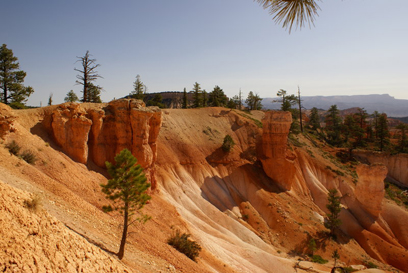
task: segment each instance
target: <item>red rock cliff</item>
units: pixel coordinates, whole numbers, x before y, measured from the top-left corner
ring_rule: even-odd
[[[356,170],[359,178],[356,187],[355,191],[355,195],[357,199],[361,204],[363,208],[373,216],[378,217],[382,210],[382,203],[384,196],[385,191],[384,188],[384,180],[387,174],[387,168],[383,165],[372,165],[370,166],[362,164],[357,166]]]
[[[161,110],[156,107],[145,107],[144,103],[137,100],[122,99],[113,101],[108,104],[94,104],[90,105],[86,104],[70,103],[62,104],[53,111],[51,117],[45,118],[45,126],[56,142],[70,157],[79,162],[83,163],[87,163],[89,159],[93,160],[95,164],[101,167],[105,167],[105,162],[114,160],[115,155],[125,148],[129,149],[138,160],[138,163],[150,173],[153,179],[152,171],[156,158],[156,141],[161,125]]]
[[[291,112],[285,112],[271,111],[266,113],[263,121],[262,149],[260,157],[264,170],[269,177],[282,188],[286,190],[290,190],[294,179],[295,171],[295,167],[294,163],[295,155],[287,151],[287,140],[292,121]]]

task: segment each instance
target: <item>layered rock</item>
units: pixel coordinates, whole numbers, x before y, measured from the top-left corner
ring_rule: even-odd
[[[262,145],[261,154],[259,157],[262,163],[265,173],[284,190],[290,190],[294,181],[295,169],[294,161],[295,155],[287,150],[287,140],[292,121],[291,112],[285,112],[271,111],[266,113],[263,122],[263,126]]]
[[[387,168],[383,165],[376,164],[374,165],[368,165],[362,164],[357,166],[356,170],[359,178],[356,187],[355,191],[355,195],[357,199],[361,204],[364,209],[374,217],[378,217],[382,210],[382,203],[384,196],[385,191],[384,188],[384,180],[387,174]]]
[[[376,152],[368,151],[354,151],[353,154],[368,161],[371,164],[382,164],[386,166],[388,170],[388,175],[393,179],[400,183],[401,187],[402,186],[408,187],[408,154],[399,154],[393,155],[385,153]]]
[[[87,163],[89,159],[93,160],[95,164],[101,167],[105,167],[105,161],[113,162],[116,155],[125,148],[129,149],[138,160],[138,162],[143,168],[148,169],[152,168],[156,159],[156,142],[162,122],[161,111],[158,107],[146,107],[142,101],[125,99],[112,101],[108,104],[96,104],[86,108],[76,103],[70,103],[62,104],[54,110],[50,118],[44,118],[45,126],[49,131],[58,145],[72,158],[81,163]]]
[[[15,120],[15,116],[12,113],[12,109],[8,106],[4,104],[0,103],[0,138],[1,138],[9,132],[10,132],[14,131],[13,122]]]
[[[62,147],[66,154],[76,161],[82,163],[86,163],[88,159],[88,137],[90,129],[92,125],[92,121],[86,117],[86,111],[77,103],[67,103],[62,105],[53,111],[51,125],[54,139],[59,146]]]

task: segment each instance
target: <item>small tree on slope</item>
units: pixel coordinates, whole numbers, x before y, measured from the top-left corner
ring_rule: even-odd
[[[341,225],[341,221],[339,218],[339,214],[341,210],[341,208],[340,197],[336,195],[338,193],[336,189],[330,189],[328,195],[328,203],[326,206],[329,211],[329,213],[327,213],[327,220],[324,224],[326,228],[330,230],[330,234],[333,238],[334,236],[334,230],[340,226]]]
[[[104,206],[103,209],[106,212],[117,210],[124,214],[124,221],[122,237],[118,255],[119,259],[123,259],[128,227],[133,223],[132,218],[137,211],[141,216],[135,219],[144,223],[151,218],[139,212],[151,197],[145,193],[150,186],[146,178],[142,168],[138,163],[136,166],[137,160],[128,149],[123,149],[115,158],[115,165],[106,161],[107,170],[111,178],[106,185],[101,185],[102,189],[102,192],[106,194],[107,198],[114,202],[114,206]]]

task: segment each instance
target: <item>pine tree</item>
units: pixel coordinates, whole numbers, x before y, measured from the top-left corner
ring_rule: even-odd
[[[329,213],[327,213],[327,220],[324,224],[326,228],[330,230],[330,234],[333,238],[335,229],[339,227],[340,226],[342,222],[339,218],[339,214],[341,210],[340,196],[337,196],[338,191],[335,189],[330,189],[328,193],[328,203],[326,207],[329,211]]]
[[[254,91],[250,91],[247,98],[245,102],[250,110],[258,110],[262,109],[262,105],[261,103],[262,99],[258,94],[253,92]]]
[[[342,121],[340,115],[339,116],[340,113],[337,107],[337,105],[333,105],[329,108],[327,116],[325,118],[326,125],[325,129],[327,136],[328,142],[332,145],[339,145],[342,143],[341,136]]]
[[[405,123],[401,123],[395,128],[400,130],[400,134],[398,138],[399,138],[398,142],[398,146],[399,152],[403,153],[407,151],[408,149],[408,137],[406,133],[407,129],[408,129],[408,125],[404,124]]]
[[[67,95],[64,99],[65,102],[74,102],[79,101],[79,99],[73,90],[70,90],[67,94]]]
[[[206,90],[204,89],[202,93],[203,95],[202,101],[202,105],[203,107],[207,107],[208,98]]]
[[[193,87],[193,106],[194,108],[198,108],[202,106],[202,91],[199,83],[195,82],[194,86]]]
[[[318,113],[318,109],[315,107],[314,106],[311,110],[311,112],[309,122],[309,126],[314,130],[320,129],[321,128],[320,123],[320,118]]]
[[[102,87],[95,85],[91,83],[89,83],[88,88],[88,102],[96,103],[100,103],[102,102],[100,96],[102,89]]]
[[[185,87],[183,93],[183,98],[182,107],[183,109],[187,109],[188,105],[188,101],[186,89]]]
[[[53,101],[52,96],[53,98],[53,94],[51,93],[49,97],[48,104],[50,107],[52,105]]]
[[[7,48],[7,44],[3,44],[0,50],[0,87],[3,91],[1,96],[0,94],[0,101],[6,104],[10,104],[13,108],[24,108],[24,105],[29,96],[34,92],[33,88],[29,86],[27,87],[23,86],[24,79],[26,76],[26,72],[19,70],[18,58],[14,56],[12,50]]]
[[[214,87],[213,91],[209,93],[209,102],[210,106],[218,107],[222,107],[226,106],[228,102],[228,98],[227,97],[222,90],[218,85]]]
[[[145,193],[150,186],[146,178],[142,168],[138,163],[136,166],[137,160],[128,149],[123,149],[115,158],[115,165],[106,161],[107,171],[111,177],[106,184],[102,184],[101,187],[107,198],[113,201],[114,205],[104,206],[103,209],[106,212],[117,210],[124,214],[124,220],[122,237],[118,255],[119,259],[123,259],[128,227],[133,223],[132,218],[135,213],[139,213],[141,216],[135,219],[141,222],[147,221],[150,217],[141,213],[140,211],[151,197]]]
[[[378,124],[378,134],[380,149],[382,152],[386,144],[388,144],[390,135],[388,127],[388,121],[387,116],[385,113],[381,113],[383,114],[379,115]]]
[[[140,75],[137,75],[134,84],[134,89],[130,94],[132,98],[142,100],[144,99],[146,92],[146,87],[143,83],[140,78]]]

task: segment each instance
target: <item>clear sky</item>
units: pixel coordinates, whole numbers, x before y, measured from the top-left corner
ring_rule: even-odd
[[[35,91],[28,101],[28,105],[46,105],[52,92],[54,104],[61,103],[68,92],[72,89],[81,97],[81,86],[75,84],[77,72],[73,68],[81,68],[76,59],[88,50],[101,66],[98,71],[104,78],[95,82],[104,88],[101,98],[105,102],[127,95],[133,88],[133,83],[137,74],[148,88],[148,92],[191,89],[196,81],[209,92],[218,84],[228,96],[237,95],[241,87],[244,97],[252,90],[262,97],[274,97],[279,89],[286,89],[289,94],[296,93],[298,84],[304,96],[320,95],[389,94],[399,99],[408,99],[408,0],[326,0],[318,3],[321,8],[314,27],[298,30],[294,29],[291,34],[273,21],[272,16],[257,3],[251,0],[158,0],[154,1],[122,0],[74,0],[66,1],[44,0],[29,1],[17,0],[2,0],[0,22],[0,44],[7,44],[19,60],[21,69],[28,73],[24,84],[33,86]]]

